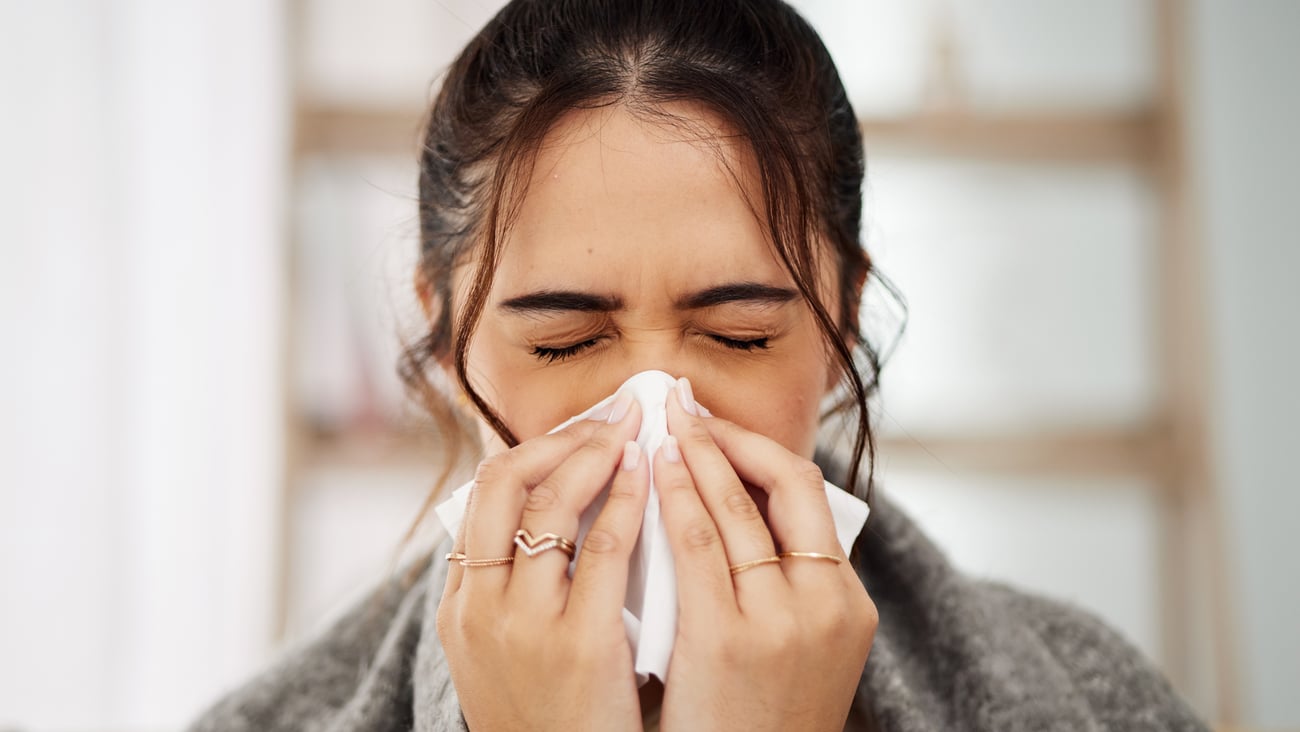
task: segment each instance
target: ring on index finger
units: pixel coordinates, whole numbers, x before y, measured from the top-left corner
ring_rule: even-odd
[[[496,566],[513,563],[516,557],[509,556],[493,558],[471,559],[461,552],[452,552],[445,555],[447,561],[456,561],[461,567],[471,567]]]
[[[775,563],[780,563],[781,557],[774,556],[757,559],[732,565],[729,567],[730,573],[733,576],[739,573],[764,564]]]
[[[839,556],[817,552],[787,551],[779,554],[778,558],[807,558],[828,560],[838,564],[842,563],[843,559]]]

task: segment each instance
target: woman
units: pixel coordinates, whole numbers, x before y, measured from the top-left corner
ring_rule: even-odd
[[[428,336],[407,351],[402,374],[431,411],[448,424],[463,416],[477,423],[484,452],[461,531],[326,631],[208,710],[193,729],[664,729],[885,730],[1203,728],[1161,677],[1115,634],[1079,611],[960,576],[893,506],[875,497],[872,517],[849,558],[836,542],[822,478],[869,497],[874,449],[866,405],[880,366],[876,350],[860,333],[857,312],[873,266],[859,244],[863,153],[857,122],[831,60],[814,31],[780,0],[516,0],[500,12],[457,57],[431,109],[421,161],[421,259],[415,283],[429,323]],[[678,577],[679,623],[667,677],[638,687],[621,616],[629,558],[646,504],[650,461],[635,445],[637,403],[621,398],[598,420],[583,420],[553,435],[547,431],[647,368],[681,375],[668,411],[669,437],[652,461]],[[837,391],[859,424],[848,464],[834,463],[815,444],[821,406]],[[574,537],[581,513],[613,479],[608,498],[567,576],[570,549],[525,553],[515,540],[517,530]],[[428,375],[456,385],[462,413],[453,414]]]

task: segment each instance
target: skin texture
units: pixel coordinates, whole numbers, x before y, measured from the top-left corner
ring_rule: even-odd
[[[472,729],[641,729],[642,708],[662,702],[662,729],[842,729],[876,626],[875,608],[848,563],[792,558],[731,575],[727,566],[791,549],[841,555],[814,455],[819,404],[837,377],[808,307],[798,298],[792,278],[779,263],[755,210],[762,211],[755,164],[746,144],[703,108],[680,102],[667,108],[696,122],[689,130],[635,117],[619,106],[573,111],[558,121],[544,141],[515,225],[506,239],[484,313],[468,353],[470,379],[522,442],[510,450],[480,421],[488,457],[480,466],[456,549],[476,558],[512,555],[515,528],[575,536],[580,514],[613,477],[610,499],[584,545],[572,582],[565,575],[565,556],[554,550],[504,566],[451,569],[437,621],[465,716]],[[630,375],[654,368],[682,377],[668,408],[672,446],[655,455],[655,472],[679,578],[680,623],[666,688],[637,689],[620,615],[628,568],[648,490],[647,460],[633,447],[638,409],[612,424],[587,420],[551,437],[544,432],[612,392]],[[838,312],[833,271],[824,271],[821,296],[828,312]],[[453,307],[462,307],[471,272],[455,272]]]

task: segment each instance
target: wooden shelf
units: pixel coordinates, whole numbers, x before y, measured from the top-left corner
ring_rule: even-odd
[[[1155,425],[1142,428],[1082,430],[1054,433],[987,435],[917,435],[909,437],[885,436],[877,440],[877,464],[891,469],[1012,474],[1044,474],[1092,477],[1159,474],[1170,457],[1166,432]],[[300,444],[300,470],[438,469],[441,453],[435,435],[395,432],[306,437]]]
[[[939,470],[961,473],[1044,474],[1096,477],[1156,475],[1168,458],[1167,440],[1163,431],[1156,429],[1074,431],[1055,434],[968,436],[935,436],[912,439],[886,438],[878,445],[881,462],[893,468]]]
[[[1123,113],[1066,112],[986,115],[934,113],[907,118],[864,120],[861,125],[869,159],[872,149],[882,149],[962,157],[984,157],[1073,162],[1115,161],[1151,163],[1156,149],[1156,125],[1152,114],[1145,112]]]
[[[1157,120],[1152,111],[1141,110],[1132,112],[1105,112],[1079,111],[991,114],[933,112],[907,117],[862,120],[861,124],[867,151],[882,149],[925,154],[1074,161],[1124,161],[1150,162],[1158,151]],[[298,154],[381,155],[412,157],[418,148],[423,109],[345,107],[305,104],[296,113],[295,147]]]

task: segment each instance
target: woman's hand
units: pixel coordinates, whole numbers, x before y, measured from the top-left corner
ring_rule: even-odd
[[[633,442],[640,421],[639,408],[628,393],[613,405],[614,424],[585,420],[554,434],[536,437],[480,464],[455,549],[473,559],[515,556],[514,564],[466,567],[452,563],[435,623],[466,722],[471,730],[642,730],[642,722],[631,652],[622,618],[630,555],[638,535],[648,493],[648,466]],[[613,476],[614,480],[608,499],[582,545],[572,581],[567,577],[568,557],[557,548],[528,556],[513,543],[516,530],[523,527],[535,536],[549,531],[574,540],[582,514]]]
[[[655,456],[655,481],[677,573],[679,614],[677,634],[664,693],[661,723],[662,730],[843,730],[878,623],[877,611],[849,561],[791,557],[731,574],[728,566],[775,555],[780,551],[818,552],[843,558],[819,467],[775,442],[719,418],[694,416],[682,407],[695,401],[681,380],[675,388],[684,398],[669,397],[668,415],[670,438]],[[767,522],[744,484],[759,487],[767,499]]]

